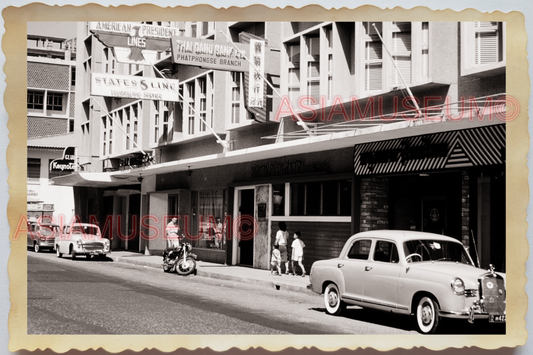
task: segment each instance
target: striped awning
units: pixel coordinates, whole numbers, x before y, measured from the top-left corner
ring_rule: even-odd
[[[440,133],[355,145],[354,150],[354,175],[369,175],[404,172],[411,172],[503,164],[505,160],[505,151],[506,141],[505,124],[470,129]]]

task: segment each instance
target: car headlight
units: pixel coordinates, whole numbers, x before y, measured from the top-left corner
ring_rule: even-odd
[[[454,278],[451,283],[452,290],[453,290],[455,294],[460,295],[464,295],[465,289],[465,285],[462,279],[458,278]]]
[[[81,240],[77,240],[77,243],[78,247],[82,247],[82,243],[83,244]]]

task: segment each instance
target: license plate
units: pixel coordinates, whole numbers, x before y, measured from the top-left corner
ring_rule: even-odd
[[[493,314],[489,315],[489,322],[492,323],[502,323],[506,322],[506,315],[496,315]]]

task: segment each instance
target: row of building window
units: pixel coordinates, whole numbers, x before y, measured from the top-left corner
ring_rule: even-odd
[[[282,54],[286,59],[282,68],[282,93],[286,92],[296,108],[300,98],[306,95],[308,106],[322,104],[321,99],[325,97],[328,105],[340,91],[350,87],[350,94],[364,93],[374,94],[400,87],[428,82],[430,78],[431,31],[433,24],[428,22],[358,22],[349,24],[326,23],[312,28],[284,42]],[[183,99],[179,105],[169,102],[156,102],[151,117],[151,145],[156,146],[205,132],[214,126],[214,73],[210,71],[180,83],[180,92]],[[472,47],[462,49],[471,52],[473,66],[500,63],[504,60],[504,24],[497,22],[460,23],[461,28],[471,37]],[[226,74],[230,76],[227,112],[221,116],[227,116],[225,128],[243,124],[247,117],[244,101],[244,75],[238,71]],[[184,33],[194,37],[200,37],[204,35],[193,31],[201,27],[207,34],[215,28],[214,23],[185,23]],[[105,155],[120,153],[121,149],[114,151],[112,139],[113,132],[105,129],[102,132]],[[114,72],[116,63],[109,52],[104,55],[105,72]],[[353,75],[346,76],[340,68],[348,68]],[[354,84],[346,86],[346,82],[355,79]]]

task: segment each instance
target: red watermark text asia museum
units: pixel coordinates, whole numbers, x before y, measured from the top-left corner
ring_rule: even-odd
[[[162,236],[163,239],[169,238],[167,231],[173,230],[177,227],[167,224],[174,218],[183,222],[184,227],[179,229],[181,234],[186,238],[190,240],[198,240],[204,238],[212,239],[213,236],[225,236],[226,240],[232,240],[232,235],[239,240],[251,240],[255,237],[259,226],[257,221],[252,215],[240,215],[233,220],[231,215],[226,215],[223,221],[211,215],[205,216],[202,215],[198,216],[198,232],[193,234],[189,227],[191,218],[189,215],[165,215],[160,217],[152,215],[146,215],[141,218],[139,224],[139,219],[136,215],[131,216],[131,229],[129,233],[123,233],[120,228],[114,228],[114,226],[122,226],[124,221],[121,215],[112,216],[108,215],[102,227],[95,216],[89,216],[89,224],[99,225],[103,236],[109,231],[110,238],[113,239],[113,235],[112,231],[116,230],[116,237],[122,240],[133,240],[138,234],[142,239],[149,240],[153,240]],[[58,222],[52,217],[41,217],[36,221],[43,230],[51,230],[50,224],[57,224],[63,232],[63,226],[71,226],[81,223],[79,216],[75,216],[70,224],[65,223],[63,216],[59,216]],[[21,234],[26,234],[28,221],[26,216],[22,216],[14,233],[13,240],[17,240]],[[90,236],[83,236],[83,238],[91,239]],[[41,236],[41,230],[36,233]]]
[[[324,96],[317,98],[311,96],[302,96],[295,100],[291,100],[288,96],[283,96],[274,120],[279,121],[281,117],[290,116],[294,117],[298,116],[302,121],[312,122],[319,116],[321,121],[329,121],[340,116],[346,121],[363,120],[395,120],[393,119],[439,121],[443,119],[454,121],[469,120],[481,120],[509,122],[517,118],[520,112],[519,102],[514,97],[503,95],[476,98],[472,97],[461,97],[458,102],[451,102],[450,97],[436,96],[426,96],[421,99],[415,98],[416,106],[412,97],[402,97],[394,96],[391,101],[385,101],[383,97],[369,97],[361,100],[352,95],[347,103],[339,95],[328,101]],[[386,109],[389,113],[383,113]]]

